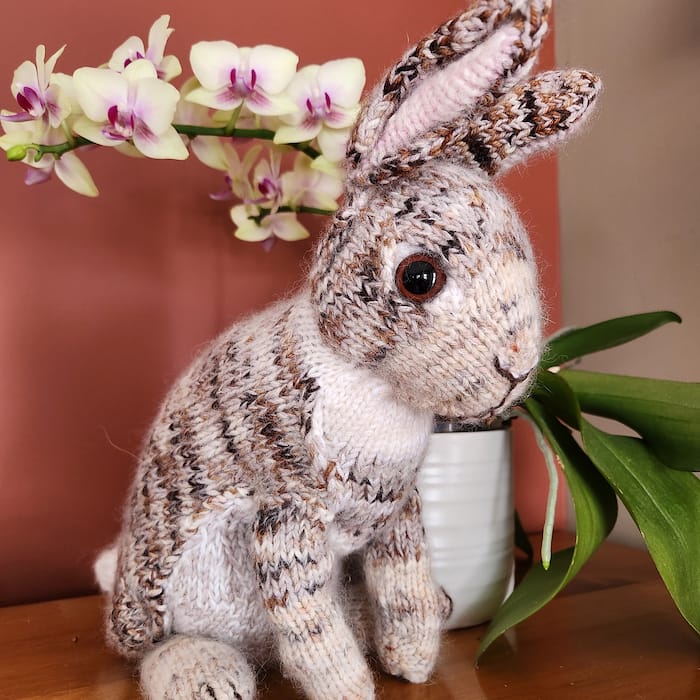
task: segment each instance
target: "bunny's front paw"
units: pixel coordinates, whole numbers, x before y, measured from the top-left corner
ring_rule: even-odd
[[[392,675],[403,678],[413,683],[423,683],[429,678],[436,663],[439,651],[441,623],[439,619],[421,621],[422,624],[398,625],[386,630],[382,638],[377,645],[377,653],[385,671]]]
[[[441,589],[433,591],[413,607],[406,600],[400,608],[388,609],[381,629],[376,640],[376,651],[384,669],[392,675],[401,677],[413,683],[423,683],[428,679],[432,672],[438,657],[440,644],[441,632],[444,622],[451,612],[452,602],[445,592]]]
[[[374,700],[375,696],[373,679],[367,663],[354,645],[336,645],[333,654],[327,654],[331,647],[330,640],[326,640],[325,648],[316,648],[315,644],[305,645],[294,643],[280,644],[280,650],[286,675],[301,685],[310,700]]]

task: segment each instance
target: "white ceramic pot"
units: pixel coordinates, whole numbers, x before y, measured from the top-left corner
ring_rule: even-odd
[[[514,556],[513,552],[514,520],[510,429],[475,432],[436,432],[431,435],[429,448],[419,475],[418,485],[423,505],[423,518],[429,545],[434,578],[452,598],[454,607],[446,628],[452,629],[479,624],[490,619],[513,588]]]

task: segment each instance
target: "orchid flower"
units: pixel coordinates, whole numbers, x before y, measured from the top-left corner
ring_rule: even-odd
[[[235,197],[244,200],[250,197],[249,172],[262,151],[262,146],[258,145],[248,148],[242,160],[230,139],[216,139],[196,138],[191,143],[192,150],[195,156],[207,166],[225,173],[226,190],[211,194],[211,199],[226,200]]]
[[[35,63],[26,60],[15,72],[12,89],[21,109],[16,113],[0,110],[0,121],[6,132],[0,139],[0,148],[7,151],[8,160],[24,162],[29,167],[26,183],[44,182],[54,174],[72,190],[94,197],[98,190],[75,150],[92,144],[113,147],[126,155],[186,159],[190,149],[202,163],[223,173],[226,191],[210,195],[214,198],[239,200],[229,213],[237,228],[236,237],[251,241],[264,241],[268,248],[275,239],[296,240],[310,236],[296,216],[300,212],[324,214],[335,209],[342,190],[342,173],[339,167],[364,83],[364,69],[359,59],[346,59],[306,68],[296,74],[298,57],[287,49],[269,45],[242,48],[228,41],[198,42],[189,53],[194,75],[178,90],[168,82],[182,72],[177,57],[164,54],[171,30],[169,14],[160,16],[150,28],[147,43],[137,36],[131,36],[114,51],[107,65],[80,68],[71,76],[53,72],[64,47],[46,59],[44,45],[37,46]],[[280,144],[292,143],[298,151],[291,171],[283,172],[282,161],[292,148],[271,145],[262,159],[263,146],[241,147],[233,135],[272,140]]]
[[[174,30],[168,26],[171,17],[165,14],[155,21],[149,30],[148,41],[148,48],[145,48],[142,39],[136,36],[131,36],[114,51],[108,65],[110,69],[116,72],[121,72],[133,62],[138,60],[145,59],[151,62],[155,68],[158,78],[168,82],[181,74],[182,70],[180,62],[174,55],[165,56],[165,46],[170,35]]]
[[[130,141],[142,155],[154,158],[185,159],[189,153],[172,124],[179,97],[178,89],[157,78],[156,69],[149,60],[139,59],[129,64],[121,74],[102,68],[80,68],[73,74],[76,97],[85,115],[77,119],[73,127],[77,134],[99,145],[117,146]]]
[[[216,122],[215,115],[211,109],[191,102],[187,99],[188,95],[195,89],[199,87],[199,83],[195,77],[189,77],[180,88],[180,94],[173,119],[173,123],[203,126],[210,126],[212,122]],[[225,124],[226,120],[219,120]]]
[[[329,211],[335,211],[338,207],[337,201],[343,190],[343,178],[340,169],[336,168],[334,173],[313,167],[315,162],[302,153],[298,153],[295,159],[293,171],[282,175],[282,189],[286,192],[289,203],[293,206],[302,206]]]
[[[329,160],[338,161],[343,158],[350,131],[359,111],[359,101],[365,82],[364,66],[358,58],[348,58],[328,62],[322,65],[312,65],[304,67],[295,75],[287,89],[287,93],[297,106],[297,111],[280,117],[286,124],[278,129],[274,139],[275,143],[298,143],[317,139],[321,151]]]
[[[251,112],[260,115],[278,115],[295,111],[296,105],[283,93],[295,73],[298,57],[292,52],[284,48],[267,45],[252,47],[239,47],[228,41],[197,42],[191,49],[190,60],[194,73],[202,87],[194,90],[186,97],[189,101],[219,110],[233,111],[244,103]]]
[[[342,182],[344,178],[344,172],[341,164],[337,161],[333,161],[321,154],[310,163],[309,167],[313,170],[319,171],[331,176]]]
[[[47,181],[53,173],[70,189],[86,196],[94,197],[98,195],[98,190],[88,170],[74,152],[64,153],[60,159],[46,153],[39,161],[35,160],[30,144],[40,143],[48,145],[62,142],[66,137],[62,129],[47,127],[41,120],[22,124],[6,123],[4,127],[6,132],[0,139],[0,148],[6,151],[16,147],[22,148],[26,151],[23,161],[28,167],[24,182],[29,185]]]
[[[251,208],[247,205],[239,205],[231,208],[231,217],[237,228],[233,235],[237,238],[249,242],[261,242],[276,238],[287,241],[295,241],[304,239],[310,236],[309,232],[298,220],[295,212],[277,212],[266,215],[261,219],[250,218]]]
[[[298,195],[297,184],[294,180],[288,177],[289,173],[281,174],[282,151],[273,149],[267,159],[260,160],[255,168],[251,182],[246,180],[245,185],[247,192],[242,203],[231,208],[230,215],[237,228],[234,234],[239,239],[252,242],[263,241],[274,237],[289,241],[299,240],[310,236],[309,232],[298,220],[294,211],[279,211],[280,207],[284,206],[293,201]]]
[[[42,119],[48,122],[51,127],[58,127],[71,111],[70,101],[61,89],[61,78],[53,73],[57,61],[66,47],[60,49],[45,61],[45,48],[43,44],[36,47],[36,59],[35,64],[28,60],[23,62],[14,72],[11,89],[22,111],[14,114],[2,112],[1,120],[9,122],[23,122]]]
[[[247,203],[260,206],[275,212],[286,200],[283,179],[281,172],[282,158],[282,153],[280,149],[269,150],[268,158],[259,160],[254,170]]]

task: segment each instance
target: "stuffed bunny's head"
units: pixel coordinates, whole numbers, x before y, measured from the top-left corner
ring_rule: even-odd
[[[598,78],[584,71],[550,72],[527,78],[546,29],[550,0],[481,0],[460,16],[448,22],[410,49],[365,102],[349,146],[346,198],[322,244],[310,279],[322,337],[342,356],[385,377],[401,400],[445,417],[478,423],[501,413],[525,394],[542,349],[542,321],[536,270],[530,242],[516,213],[493,179],[531,154],[553,146],[578,128],[601,89]]]

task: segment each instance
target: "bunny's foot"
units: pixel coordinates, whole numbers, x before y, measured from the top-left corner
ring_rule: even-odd
[[[176,635],[156,646],[144,659],[141,666],[141,682],[145,696],[151,700],[252,700],[255,696],[255,678],[243,654],[235,648],[213,639]]]

